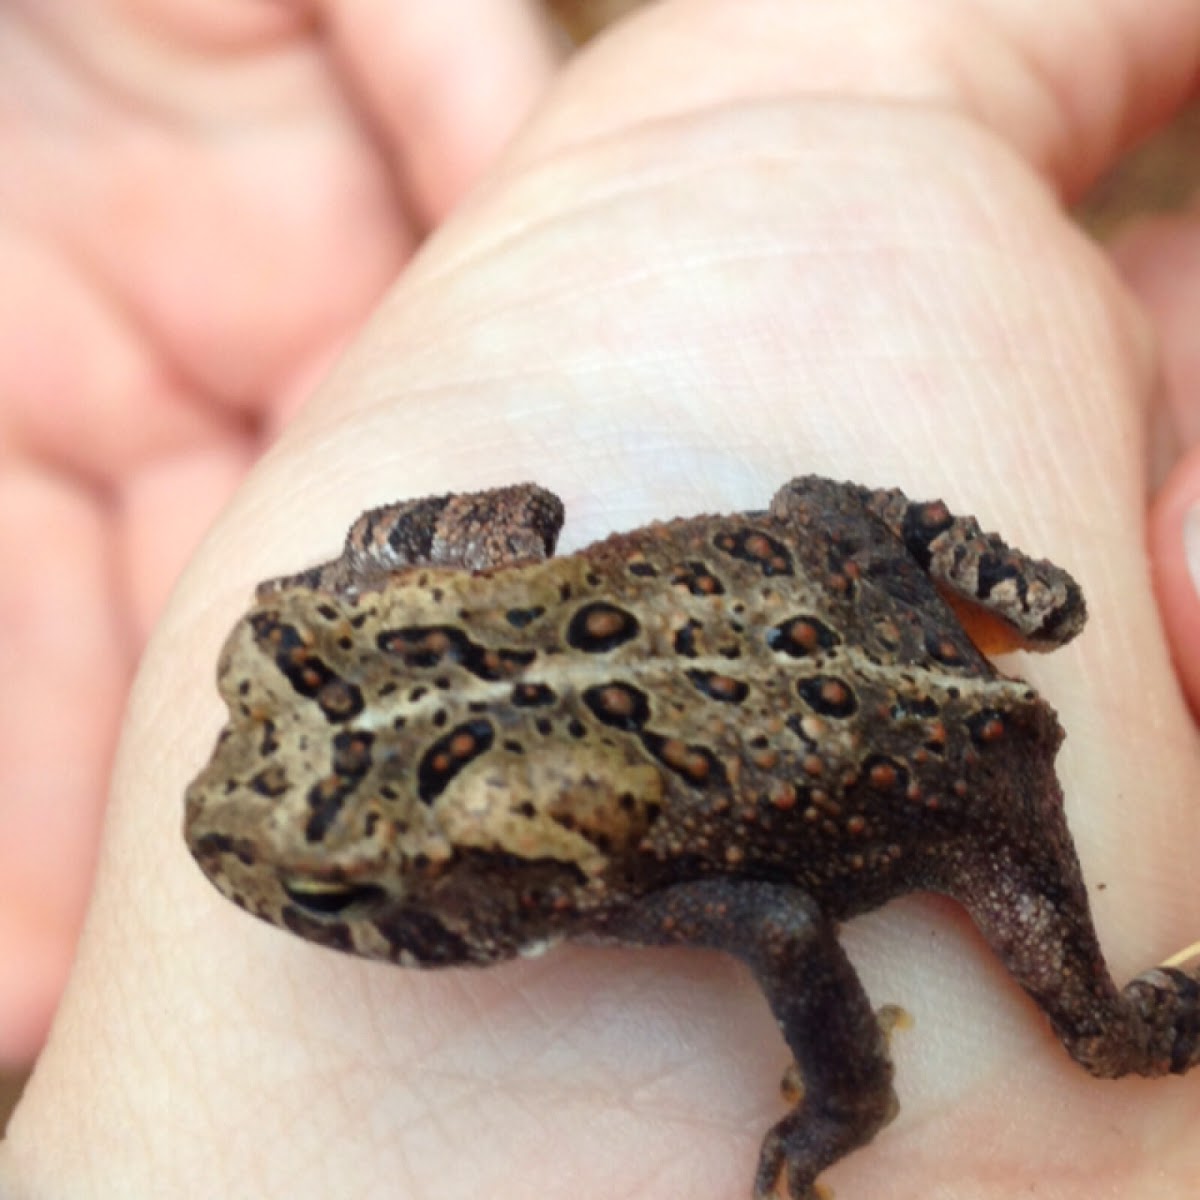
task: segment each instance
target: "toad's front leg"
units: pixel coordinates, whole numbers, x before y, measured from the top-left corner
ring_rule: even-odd
[[[475,571],[548,558],[553,554],[564,516],[562,503],[554,494],[533,484],[520,484],[473,493],[448,494],[398,502],[365,511],[351,526],[339,557],[300,572],[262,582],[257,589],[259,600],[291,587],[302,587],[352,598],[355,594],[385,585],[389,579],[408,568],[428,565]]]
[[[758,1200],[774,1195],[781,1177],[786,1180],[792,1200],[816,1200],[815,1178],[823,1169],[871,1139],[896,1113],[891,1066],[883,1033],[857,975],[837,941],[833,929],[807,894],[794,887],[761,882],[714,879],[674,886],[640,900],[635,908],[609,919],[600,932],[603,938],[646,945],[696,944],[732,953],[748,964],[762,988],[795,1058],[804,1089],[796,1108],[770,1130],[763,1144],[755,1185]]]

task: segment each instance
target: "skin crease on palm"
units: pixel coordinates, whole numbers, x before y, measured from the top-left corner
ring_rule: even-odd
[[[572,949],[480,972],[417,973],[335,957],[245,918],[207,886],[182,848],[179,799],[222,719],[211,677],[219,643],[258,579],[328,556],[354,514],[386,499],[535,478],[568,502],[564,549],[659,516],[760,506],[780,482],[805,469],[941,497],[1082,579],[1093,617],[1080,642],[1044,660],[1011,662],[1055,704],[1068,734],[1059,769],[1104,945],[1122,981],[1200,935],[1194,872],[1200,756],[1145,567],[1146,496],[1175,461],[1150,524],[1163,610],[1182,681],[1197,679],[1186,636],[1196,621],[1176,532],[1197,490],[1184,403],[1194,393],[1182,342],[1188,284],[1163,279],[1196,235],[1191,221],[1162,222],[1127,240],[1116,259],[1145,307],[1060,210],[1130,141],[1183,102],[1200,65],[1200,20],[1191,1],[1077,0],[1050,7],[1000,0],[922,3],[677,0],[631,21],[570,65],[497,166],[411,264],[362,334],[349,338],[355,318],[412,245],[413,227],[378,215],[397,204],[395,174],[364,152],[278,165],[332,191],[287,187],[280,198],[367,213],[318,247],[302,234],[273,248],[221,190],[207,197],[214,242],[199,255],[183,214],[157,234],[187,261],[165,263],[152,245],[122,258],[52,193],[47,217],[17,212],[30,285],[29,331],[72,312],[96,337],[71,355],[39,355],[105,387],[78,396],[85,437],[56,428],[38,405],[10,419],[22,460],[5,481],[8,545],[22,532],[50,584],[4,601],[19,613],[36,606],[44,640],[92,635],[65,669],[71,698],[110,675],[112,644],[132,645],[140,609],[87,611],[116,562],[153,554],[224,498],[262,437],[343,340],[342,361],[232,503],[188,571],[151,645],[130,706],[90,918],[59,1019],[0,1157],[0,1193],[19,1197],[104,1195],[726,1197],[746,1194],[760,1137],[774,1117],[785,1052],[749,976],[717,955]],[[1200,1170],[1200,1078],[1099,1083],[1077,1070],[956,909],[917,897],[851,925],[845,939],[875,1001],[902,1003],[914,1023],[894,1036],[901,1117],[825,1179],[844,1197],[1185,1197]],[[188,289],[168,303],[185,270],[211,271],[218,298],[196,318]],[[370,22],[361,54],[382,53],[379,6],[344,4],[329,11]],[[145,406],[122,416],[138,437],[112,439],[113,404]],[[246,285],[281,273],[281,296],[245,296]],[[55,747],[97,734],[66,727],[57,707]],[[34,372],[37,395],[71,385]],[[3,345],[5,372],[27,347]],[[348,286],[343,256],[363,275]]]

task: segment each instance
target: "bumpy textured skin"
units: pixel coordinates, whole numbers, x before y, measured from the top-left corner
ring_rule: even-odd
[[[812,1200],[819,1171],[872,1136],[896,1111],[884,1033],[836,937],[836,923],[915,889],[946,893],[961,902],[1077,1060],[1097,1076],[1183,1072],[1200,1060],[1200,986],[1194,973],[1160,967],[1118,991],[1098,946],[1052,763],[1062,736],[1054,712],[1025,684],[997,673],[962,626],[1006,628],[1018,643],[1053,649],[1084,626],[1082,593],[1061,568],[1028,558],[937,503],[806,476],[781,488],[769,511],[671,521],[609,538],[567,558],[550,558],[563,514],[557,498],[532,485],[404,503],[363,514],[338,560],[266,585],[223,649],[218,682],[231,714],[210,761],[187,792],[186,839],[205,873],[247,911],[324,946],[421,967],[493,963],[567,937],[646,944],[706,944],[741,956],[757,975],[793,1053],[804,1096],[766,1137],[754,1188],[761,1198],[785,1181],[794,1200]]]

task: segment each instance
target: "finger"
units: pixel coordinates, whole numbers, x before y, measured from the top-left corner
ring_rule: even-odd
[[[1194,713],[1200,714],[1200,355],[1194,335],[1196,310],[1200,303],[1200,219],[1195,212],[1148,219],[1121,235],[1112,247],[1113,259],[1123,277],[1149,315],[1158,339],[1161,394],[1160,473],[1167,476],[1150,509],[1148,540],[1157,597],[1178,678]]]
[[[1178,678],[1194,714],[1200,717],[1200,447],[1196,447],[1179,461],[1151,507],[1148,540],[1158,602]]]
[[[223,423],[208,415],[149,358],[144,342],[86,281],[58,256],[26,235],[0,230],[0,310],[6,314],[0,325],[0,380],[4,386],[0,410],[0,449],[12,454],[48,462],[96,481],[111,482],[150,456],[216,437]]]
[[[67,973],[88,890],[106,778],[132,657],[115,607],[110,536],[104,519],[90,495],[51,476],[6,463],[0,474],[0,562],[20,566],[0,572],[0,828],[0,1065],[28,1061],[39,1046]]]
[[[328,17],[353,80],[393,154],[398,170],[408,185],[417,218],[426,224],[434,223],[446,213],[505,144],[554,71],[557,53],[551,29],[540,9],[529,0],[379,0],[327,0]]]
[[[254,446],[249,442],[224,441],[197,447],[175,456],[159,459],[132,473],[119,487],[118,561],[122,563],[132,636],[137,647],[143,646],[175,583],[208,528],[249,469],[254,457]]]
[[[1152,320],[1157,337],[1165,403],[1173,440],[1183,448],[1200,441],[1200,348],[1195,335],[1195,316],[1200,307],[1200,211],[1153,218],[1140,223],[1119,237],[1112,247],[1113,262]]]
[[[793,0],[668,0],[621,26],[579,59],[574,83],[588,92],[604,91],[602,103],[579,103],[538,125],[541,136],[559,144],[587,141],[637,121],[650,121],[693,109],[758,97],[805,96],[930,105],[965,116],[991,129],[1034,165],[1066,196],[1076,196],[1121,149],[1176,108],[1194,85],[1200,54],[1200,8],[1191,0],[1165,0],[1149,7],[1141,0],[1068,0],[1052,5],[995,0],[839,0],[839,4],[797,3]],[[653,86],[630,86],[630,81],[653,81]]]

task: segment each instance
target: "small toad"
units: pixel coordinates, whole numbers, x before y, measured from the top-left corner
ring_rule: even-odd
[[[793,1055],[794,1107],[766,1135],[753,1187],[760,1200],[786,1183],[793,1200],[814,1200],[819,1172],[872,1137],[897,1111],[884,1029],[837,939],[837,923],[910,891],[938,891],[959,901],[1079,1063],[1098,1077],[1183,1073],[1200,1061],[1200,978],[1162,966],[1117,989],[1098,945],[1053,763],[1062,735],[1053,710],[1026,684],[998,673],[983,654],[1015,645],[1051,650],[1076,636],[1086,620],[1081,590],[1063,569],[1027,557],[938,502],[912,503],[901,493],[803,476],[782,487],[767,511],[675,520],[612,536],[569,557],[551,557],[563,514],[557,497],[532,485],[400,503],[363,514],[336,560],[263,586],[221,653],[218,681],[230,715],[211,759],[187,791],[186,838],[200,866],[222,892],[251,913],[318,944],[419,968],[490,964],[570,938],[641,945],[697,944],[744,959],[763,988]]]

